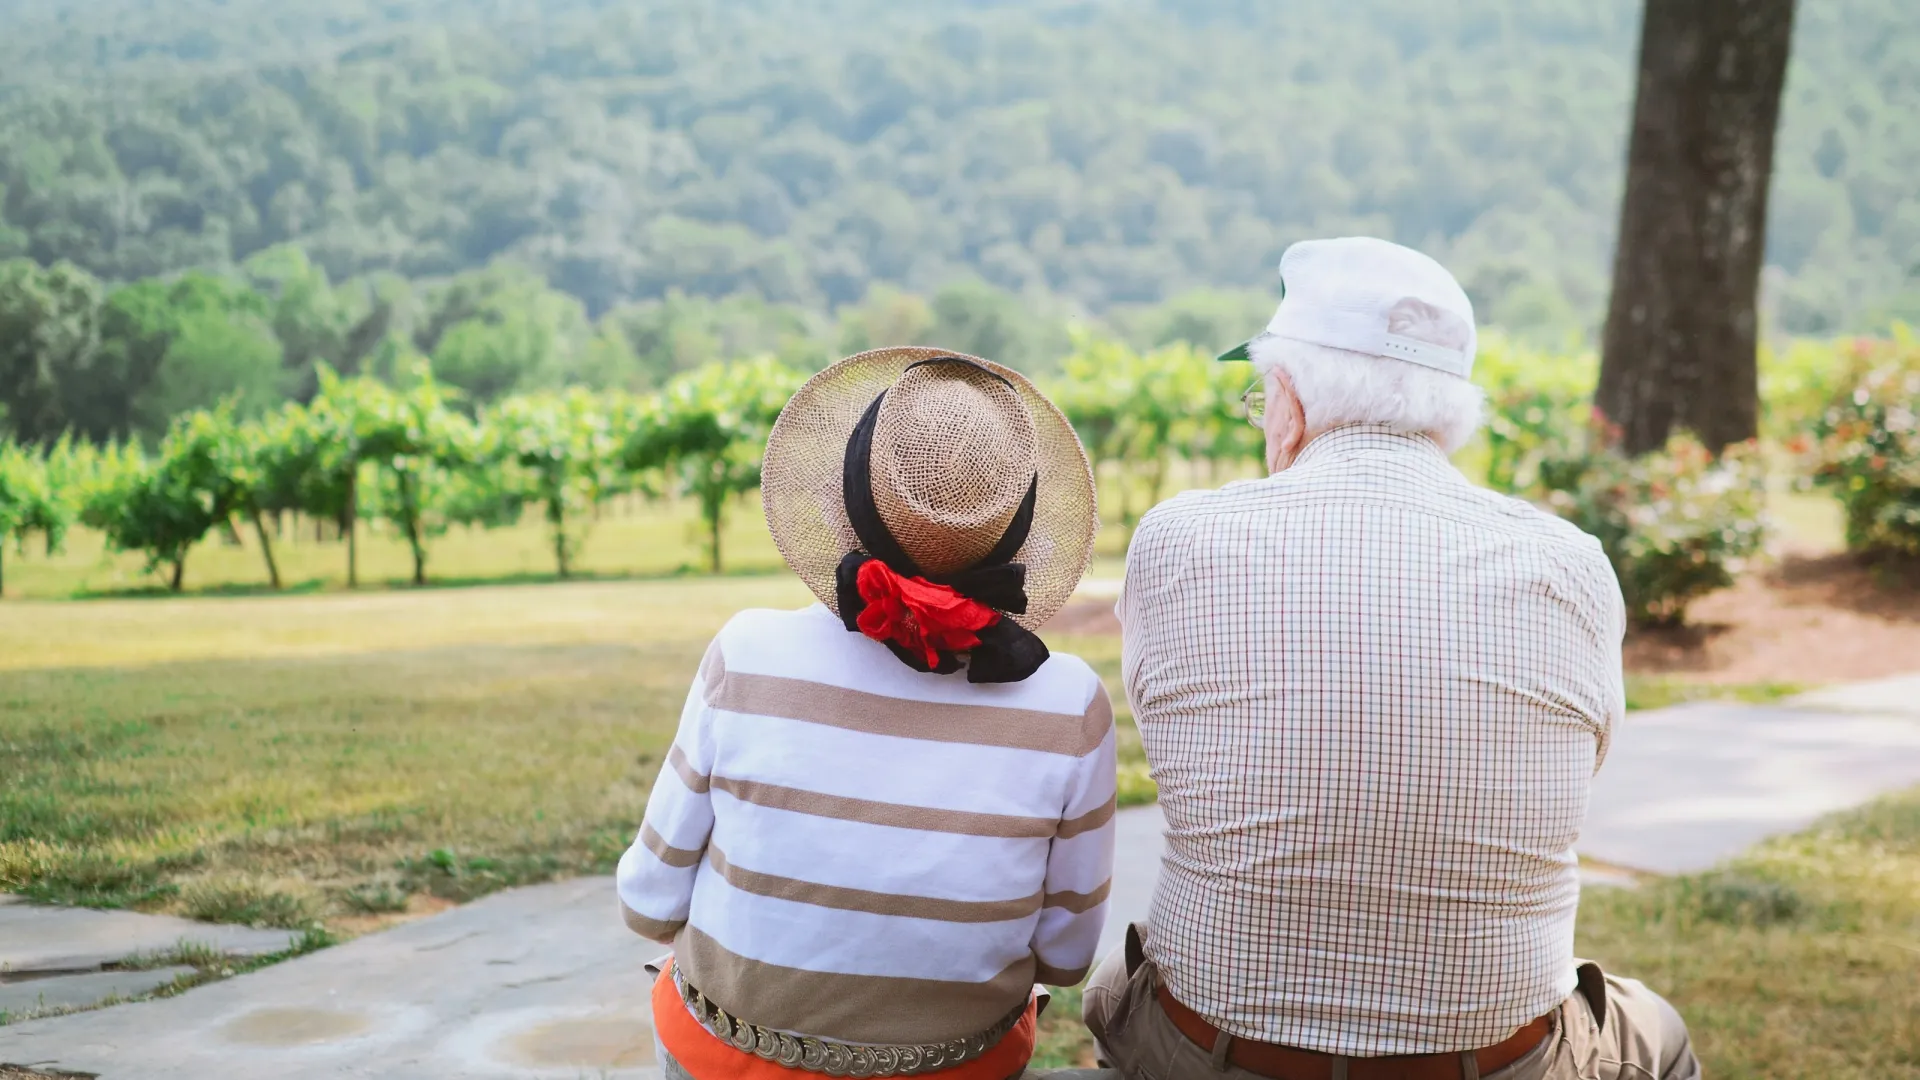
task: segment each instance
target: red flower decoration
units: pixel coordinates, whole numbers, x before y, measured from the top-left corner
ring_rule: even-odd
[[[917,577],[902,577],[877,559],[862,564],[856,578],[857,589],[867,606],[857,615],[857,624],[864,636],[923,654],[928,668],[938,667],[940,651],[957,652],[969,650],[981,643],[977,632],[993,625],[1001,619],[1000,613],[949,588]]]

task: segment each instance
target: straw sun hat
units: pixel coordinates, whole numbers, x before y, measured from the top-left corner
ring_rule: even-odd
[[[765,516],[782,557],[813,593],[849,627],[889,646],[900,659],[919,670],[950,672],[966,667],[971,682],[1018,682],[1046,661],[1046,648],[1031,632],[1058,612],[1070,597],[1089,561],[1097,518],[1092,468],[1070,425],[1055,406],[1019,373],[981,359],[922,346],[871,350],[840,361],[810,379],[784,407],[768,439],[762,481]]]

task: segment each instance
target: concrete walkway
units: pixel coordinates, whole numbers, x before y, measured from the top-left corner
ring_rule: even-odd
[[[626,932],[614,912],[610,879],[587,879],[512,891],[326,951],[167,999],[0,1027],[0,1063],[50,1066],[116,1079],[183,1080],[213,1075],[303,1080],[322,1077],[443,1078],[654,1077],[642,963],[660,950]],[[1770,707],[1702,703],[1634,715],[1627,719],[1596,782],[1581,854],[1620,867],[1659,873],[1707,869],[1769,835],[1796,830],[1827,813],[1920,783],[1920,677],[1823,692]],[[1119,819],[1120,852],[1104,949],[1118,943],[1127,921],[1145,916],[1161,849],[1157,807],[1124,811]]]
[[[178,963],[154,967],[149,961],[187,947],[234,957],[255,957],[285,950],[297,935],[287,930],[259,930],[136,913],[41,906],[0,894],[0,1012],[16,1017],[51,1009],[90,1006],[109,999],[125,999],[149,993],[195,971]]]
[[[443,914],[170,998],[0,1027],[0,1063],[89,1073],[113,1080],[203,1080],[210,1076],[283,1080],[347,1077],[431,1078],[656,1078],[646,1004],[649,982],[641,966],[661,950],[628,932],[617,915],[610,879],[596,878],[511,890]]]

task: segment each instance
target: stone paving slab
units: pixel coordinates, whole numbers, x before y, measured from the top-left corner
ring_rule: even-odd
[[[193,967],[171,966],[140,971],[106,971],[43,977],[0,983],[0,1012],[18,1015],[43,1009],[90,1006],[112,997],[129,998],[151,992],[195,971]]]
[[[1905,676],[1833,687],[1797,696],[1783,703],[1786,707],[1799,710],[1852,713],[1920,718],[1920,674]]]
[[[351,1077],[399,1080],[495,1080],[509,1077],[560,1080],[655,1080],[644,963],[663,950],[631,934],[618,916],[610,878],[595,878],[510,890],[440,915],[165,999],[0,1027],[0,1062],[97,1074],[104,1080],[203,1080],[210,1076],[312,1080]]]
[[[0,904],[0,972],[85,971],[124,960],[131,956],[166,951],[185,941],[202,944],[232,955],[255,956],[285,950],[298,936],[298,932],[201,923],[178,918],[121,911],[103,911],[15,902]]]
[[[1616,733],[1609,756],[1596,778],[1580,849],[1582,853],[1621,867],[1665,874],[1705,870],[1768,837],[1800,830],[1826,814],[1920,784],[1920,718],[1871,716],[1723,703],[1700,703],[1630,715]]]

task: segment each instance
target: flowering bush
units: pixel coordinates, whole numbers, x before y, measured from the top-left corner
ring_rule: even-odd
[[[1872,553],[1920,556],[1920,341],[1904,330],[1891,341],[1857,341],[1851,349],[1851,364],[1826,410],[1815,421],[1811,438],[1800,437],[1790,445],[1812,459],[1812,482],[1832,488],[1844,507],[1849,548]]]
[[[1481,446],[1474,448],[1472,465],[1481,465],[1487,486],[1512,494],[1537,496],[1545,490],[1539,468],[1547,462],[1572,456],[1586,440],[1597,360],[1589,354],[1558,356],[1527,350],[1494,335],[1483,341],[1474,377],[1487,393],[1487,410]]]
[[[1597,417],[1584,441],[1574,453],[1547,456],[1539,467],[1547,507],[1599,539],[1619,578],[1630,621],[1638,627],[1682,624],[1691,601],[1728,585],[1760,549],[1764,540],[1765,470],[1756,443],[1737,444],[1716,457],[1691,434],[1677,433],[1661,451],[1629,459],[1617,449],[1617,429]]]

